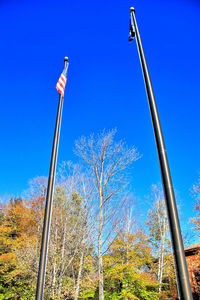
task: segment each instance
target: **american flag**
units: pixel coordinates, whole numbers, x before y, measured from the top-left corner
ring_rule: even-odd
[[[59,91],[57,92],[63,96],[61,97],[64,97],[64,93],[65,87],[67,80],[68,62],[66,65],[66,66],[63,71],[57,83],[56,88]]]

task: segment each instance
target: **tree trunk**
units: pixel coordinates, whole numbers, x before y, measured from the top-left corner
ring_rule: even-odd
[[[78,300],[79,293],[80,283],[81,276],[82,272],[83,262],[84,252],[82,252],[80,257],[79,270],[77,280],[75,294],[74,300]]]
[[[103,269],[102,252],[102,238],[103,220],[103,209],[102,205],[103,203],[103,199],[101,191],[100,190],[99,197],[99,226],[98,243],[98,262],[99,262],[98,266],[99,284],[99,300],[104,300],[104,290],[103,273]]]
[[[161,249],[159,249],[159,253],[158,264],[158,275],[157,273],[158,282],[160,283],[160,279],[161,269]],[[158,290],[160,293],[160,285],[159,286]]]
[[[160,253],[160,257],[159,259],[160,263],[159,268],[160,266],[159,275],[159,279],[158,277],[159,283],[159,292],[161,292],[162,286],[163,275],[164,265],[164,259],[165,245],[166,229],[167,229],[166,224],[166,219],[164,219],[163,232],[161,232],[161,238]]]
[[[164,219],[163,231],[162,242],[162,249],[161,264],[161,282],[162,284],[163,275],[164,267],[164,263],[165,247],[165,242],[167,233],[167,229],[166,216]]]
[[[64,257],[65,251],[66,235],[66,222],[67,224],[65,217],[64,220],[61,222],[64,223],[63,234],[63,238],[61,252],[61,258],[60,275],[58,289],[58,298],[61,297],[62,284],[63,280],[64,270]]]
[[[57,221],[57,215],[55,214],[56,215],[55,219],[54,224],[51,225],[55,225],[52,228],[54,232],[53,233],[54,239],[52,240],[54,240],[52,244],[53,250],[53,259],[52,257],[53,262],[53,266],[52,283],[52,296],[54,300],[56,293],[56,281],[57,265],[57,236],[58,232]]]

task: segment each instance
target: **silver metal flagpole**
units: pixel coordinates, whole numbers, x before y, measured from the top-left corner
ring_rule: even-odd
[[[148,69],[145,57],[141,40],[135,16],[135,10],[132,6],[130,9],[131,20],[130,29],[130,33],[129,42],[135,35],[137,44],[144,79],[153,126],[157,149],[159,159],[164,191],[169,224],[171,234],[171,238],[174,257],[178,290],[179,295],[179,299],[184,300],[193,300],[191,289],[187,267],[185,256],[178,215],[172,182],[168,162],[167,156],[158,113],[155,99]]]
[[[57,161],[57,157],[59,141],[62,114],[63,102],[64,97],[61,95],[59,95],[59,100],[55,127],[53,143],[51,158],[50,168],[48,182],[46,200],[43,228],[41,247],[39,267],[38,273],[36,293],[36,300],[42,300],[44,291],[45,279],[46,266],[47,258],[48,247],[51,216],[53,197],[54,186],[55,178],[55,174]],[[68,67],[68,59],[69,58],[65,57],[64,62],[64,67]]]

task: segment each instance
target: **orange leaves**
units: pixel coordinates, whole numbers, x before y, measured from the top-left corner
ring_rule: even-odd
[[[4,253],[6,254],[2,254],[0,257],[0,263],[7,261],[11,261],[15,259],[15,255],[12,253]]]
[[[1,255],[0,256],[0,275],[6,275],[6,279],[8,277],[10,277],[9,274],[11,272],[12,272],[15,267],[16,262],[16,258],[14,253],[5,253]]]
[[[9,286],[14,289],[15,285],[18,286],[20,285],[19,278],[28,276],[28,272],[26,266],[21,265],[19,261],[21,254],[22,252],[28,261],[30,255],[27,250],[27,246],[31,244],[31,248],[33,249],[36,242],[37,242],[39,234],[37,229],[38,225],[37,220],[35,217],[36,213],[31,202],[24,199],[19,199],[15,198],[10,200],[7,204],[1,205],[1,212],[0,241],[0,275],[2,286],[7,290]]]

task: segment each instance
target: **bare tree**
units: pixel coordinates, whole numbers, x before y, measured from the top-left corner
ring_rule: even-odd
[[[47,266],[46,275],[46,280],[45,299],[63,299],[64,296],[68,299],[78,299],[80,292],[84,291],[81,285],[84,284],[87,277],[91,276],[90,271],[84,268],[84,263],[92,253],[93,245],[94,218],[92,202],[93,192],[90,186],[89,175],[82,173],[79,165],[74,165],[70,162],[62,164],[58,170],[53,205]],[[39,255],[41,240],[41,233],[43,222],[44,208],[47,180],[42,177],[38,177],[30,181],[30,188],[24,192],[26,196],[27,213],[30,220],[30,236],[27,237],[22,247],[16,247],[15,251],[18,259],[18,264],[33,281],[32,283],[33,287],[37,277]]]
[[[91,202],[92,192],[88,180],[88,176],[82,173],[79,165],[74,165],[71,163],[63,163],[62,167],[59,169],[56,190],[55,189],[54,202],[50,239],[48,264],[49,278],[51,283],[49,287],[50,294],[53,299],[61,299],[66,292],[65,289],[64,282],[70,278],[72,279],[73,287],[65,296],[70,297],[74,299],[78,299],[80,291],[81,280],[85,256],[88,254],[92,242],[91,239],[91,232],[93,228],[92,223],[93,223]]]
[[[161,291],[164,272],[166,273],[169,268],[169,264],[173,270],[173,261],[168,258],[170,258],[168,254],[171,252],[171,246],[169,234],[168,222],[166,209],[164,197],[161,187],[156,185],[152,185],[152,190],[154,202],[153,204],[153,208],[148,211],[148,219],[146,222],[148,226],[150,241],[153,248],[154,253],[158,260],[157,269],[156,267],[157,275],[157,279],[159,283],[159,289],[158,287],[159,294]]]
[[[94,180],[94,185],[96,189],[96,193],[98,198],[98,264],[99,286],[99,300],[104,300],[103,262],[102,258],[103,240],[103,229],[109,222],[113,215],[114,209],[114,203],[116,205],[117,196],[122,189],[126,185],[125,171],[132,162],[137,160],[139,156],[134,146],[129,149],[123,140],[116,142],[114,140],[116,129],[108,131],[103,130],[103,131],[95,136],[93,134],[88,137],[82,137],[75,142],[75,153],[86,162],[92,172]]]

